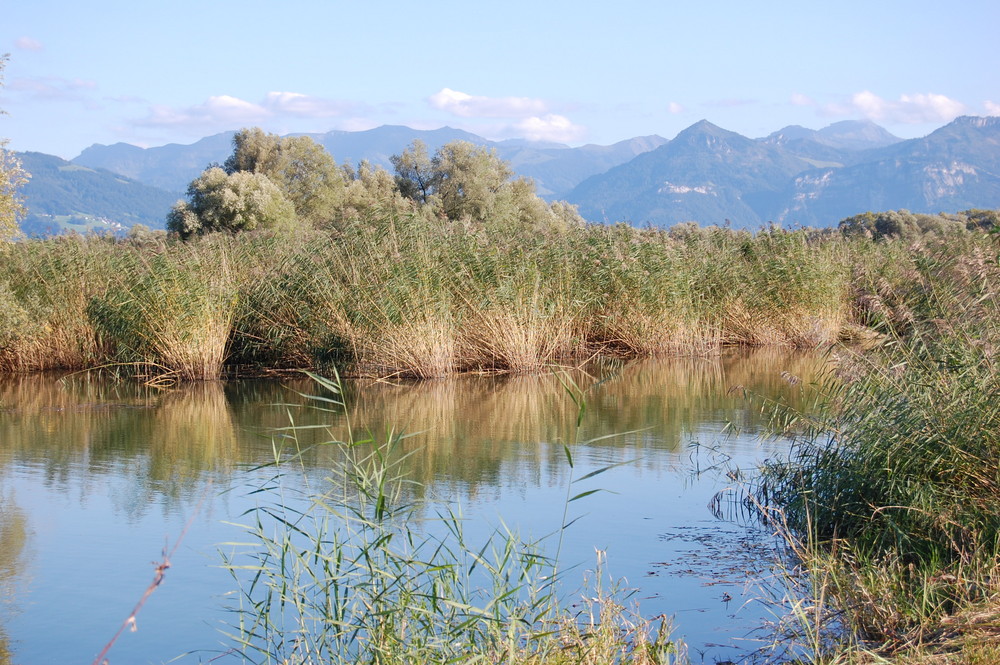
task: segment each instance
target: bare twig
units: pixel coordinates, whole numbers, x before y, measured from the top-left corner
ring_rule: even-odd
[[[162,551],[162,560],[155,563],[154,578],[116,633],[93,660],[92,665],[107,665],[109,661],[106,657],[110,650],[127,628],[134,632],[137,628],[136,619],[137,615],[154,591],[160,586],[164,579],[166,570],[171,566],[170,560],[176,552],[195,518],[198,514],[207,494],[207,489],[205,494],[187,522],[172,548],[168,552],[166,544]]]

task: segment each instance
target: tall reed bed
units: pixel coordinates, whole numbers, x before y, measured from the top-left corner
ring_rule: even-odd
[[[86,309],[90,299],[106,294],[116,270],[117,247],[113,242],[69,237],[0,245],[0,371],[19,372],[55,369],[78,369],[99,364],[104,356],[104,348]]]
[[[215,378],[228,369],[336,367],[347,374],[428,378],[463,371],[527,372],[596,355],[712,354],[725,345],[816,347],[891,321],[898,327],[906,316],[906,285],[914,282],[914,260],[926,252],[922,247],[805,231],[765,230],[755,233],[681,226],[668,232],[620,225],[536,230],[439,220],[391,211],[371,212],[336,231],[284,235],[248,234],[142,245],[98,239],[35,241],[5,246],[0,281],[0,362],[7,371],[116,365],[183,379]]]
[[[110,288],[102,296],[91,299],[87,312],[107,344],[112,362],[156,374],[168,373],[184,380],[219,379],[227,356],[227,350],[240,295],[232,240],[223,236],[190,247],[175,245],[156,252],[134,252],[123,256]]]
[[[575,261],[578,286],[585,295],[588,307],[584,340],[592,347],[629,355],[699,352],[716,348],[719,340],[718,332],[704,298],[711,289],[711,280],[704,270],[706,266],[698,250],[663,232],[639,230],[625,225],[604,228],[596,227],[576,240],[569,254]],[[724,248],[716,246],[712,248],[722,265]]]
[[[927,646],[961,633],[960,621],[948,617],[995,600],[1000,590],[1000,319],[1000,248],[982,236],[925,248],[896,275],[881,275],[875,281],[876,291],[866,294],[867,311],[890,333],[885,342],[863,354],[845,359],[843,372],[851,380],[840,390],[829,393],[829,417],[812,425],[798,441],[788,463],[767,467],[758,493],[801,544],[806,565],[822,579],[854,635],[869,647],[890,651]]]

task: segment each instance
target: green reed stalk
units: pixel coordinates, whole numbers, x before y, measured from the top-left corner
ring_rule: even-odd
[[[399,451],[403,435],[389,430],[384,437],[320,444],[336,448],[338,456],[325,488],[300,496],[290,495],[280,480],[302,453],[293,425],[282,432],[284,444],[275,447],[274,476],[266,485],[268,501],[255,510],[246,528],[250,543],[229,543],[225,562],[240,587],[232,638],[237,650],[252,663],[368,663],[384,665],[423,662],[446,663],[615,663],[645,665],[680,662],[682,648],[670,640],[668,625],[644,622],[624,608],[621,595],[600,585],[590,589],[589,614],[581,619],[560,606],[555,562],[543,554],[538,542],[525,541],[501,524],[485,542],[472,544],[466,536],[464,515],[452,505],[435,506],[419,498],[405,471],[406,456]],[[325,393],[312,399],[320,408],[342,408],[340,382],[314,377]]]

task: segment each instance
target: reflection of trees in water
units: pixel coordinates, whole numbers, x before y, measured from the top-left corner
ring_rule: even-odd
[[[315,394],[318,387],[308,379],[191,384],[162,393],[124,382],[113,383],[84,375],[60,382],[42,376],[14,377],[0,381],[0,403],[5,411],[0,427],[6,455],[42,466],[49,483],[65,488],[75,465],[85,465],[89,473],[75,482],[98,482],[105,475],[126,476],[134,481],[115,504],[134,518],[156,502],[169,508],[197,493],[206,475],[229,472],[238,464],[268,462],[275,429],[289,426],[289,413],[299,426],[326,425],[330,428],[300,430],[300,445],[347,437],[347,419],[340,413],[307,408],[309,400],[295,393]],[[369,432],[383,440],[387,431],[419,433],[404,441],[404,450],[423,449],[408,460],[415,479],[429,485],[442,479],[461,482],[469,494],[499,483],[553,484],[567,471],[559,443],[572,440],[576,410],[556,376],[541,374],[516,376],[468,376],[403,385],[356,382],[347,385],[348,416],[357,437]],[[607,361],[568,373],[586,393],[588,412],[579,440],[638,430],[646,431],[600,441],[603,464],[639,456],[651,447],[678,451],[707,424],[731,422],[750,431],[759,425],[759,413],[746,404],[736,386],[796,405],[799,390],[782,376],[793,375],[805,382],[814,381],[824,362],[818,355],[770,350],[702,358],[665,358],[636,361]],[[307,466],[324,467],[336,462],[336,448],[320,446],[304,456]]]
[[[24,568],[26,560],[25,552],[28,536],[27,519],[14,501],[13,496],[0,494],[0,606],[5,616],[9,616],[17,585],[24,583],[25,572]],[[12,651],[4,627],[0,623],[0,665],[7,665],[12,662]]]

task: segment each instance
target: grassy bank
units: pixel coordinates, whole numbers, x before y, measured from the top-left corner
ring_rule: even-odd
[[[993,663],[1000,649],[995,630],[1000,582],[1000,268],[996,242],[930,247],[919,253],[895,282],[888,276],[873,282],[874,290],[859,294],[856,303],[863,321],[886,332],[885,342],[861,354],[845,354],[842,359],[843,387],[825,392],[826,416],[806,422],[789,413],[783,422],[799,433],[789,462],[768,467],[756,491],[776,524],[787,526],[788,535],[826,607],[812,607],[813,619],[837,620],[848,632],[827,643],[821,662],[874,662],[885,656],[896,662],[957,663]]]
[[[62,238],[18,243],[0,247],[0,371],[105,367],[142,376],[208,380],[234,368],[314,368],[335,366],[347,375],[433,377],[463,371],[528,371],[601,353],[631,355],[713,352],[724,345],[816,347],[883,321],[886,307],[910,305],[892,298],[914,280],[913,272],[930,250],[923,245],[811,231],[766,230],[753,234],[714,228],[679,227],[670,231],[642,230],[623,225],[556,228],[518,235],[501,225],[456,223],[387,212],[373,215],[337,230],[291,234],[214,234],[186,242]],[[964,233],[947,245],[953,256],[972,256],[985,241],[979,233]]]

